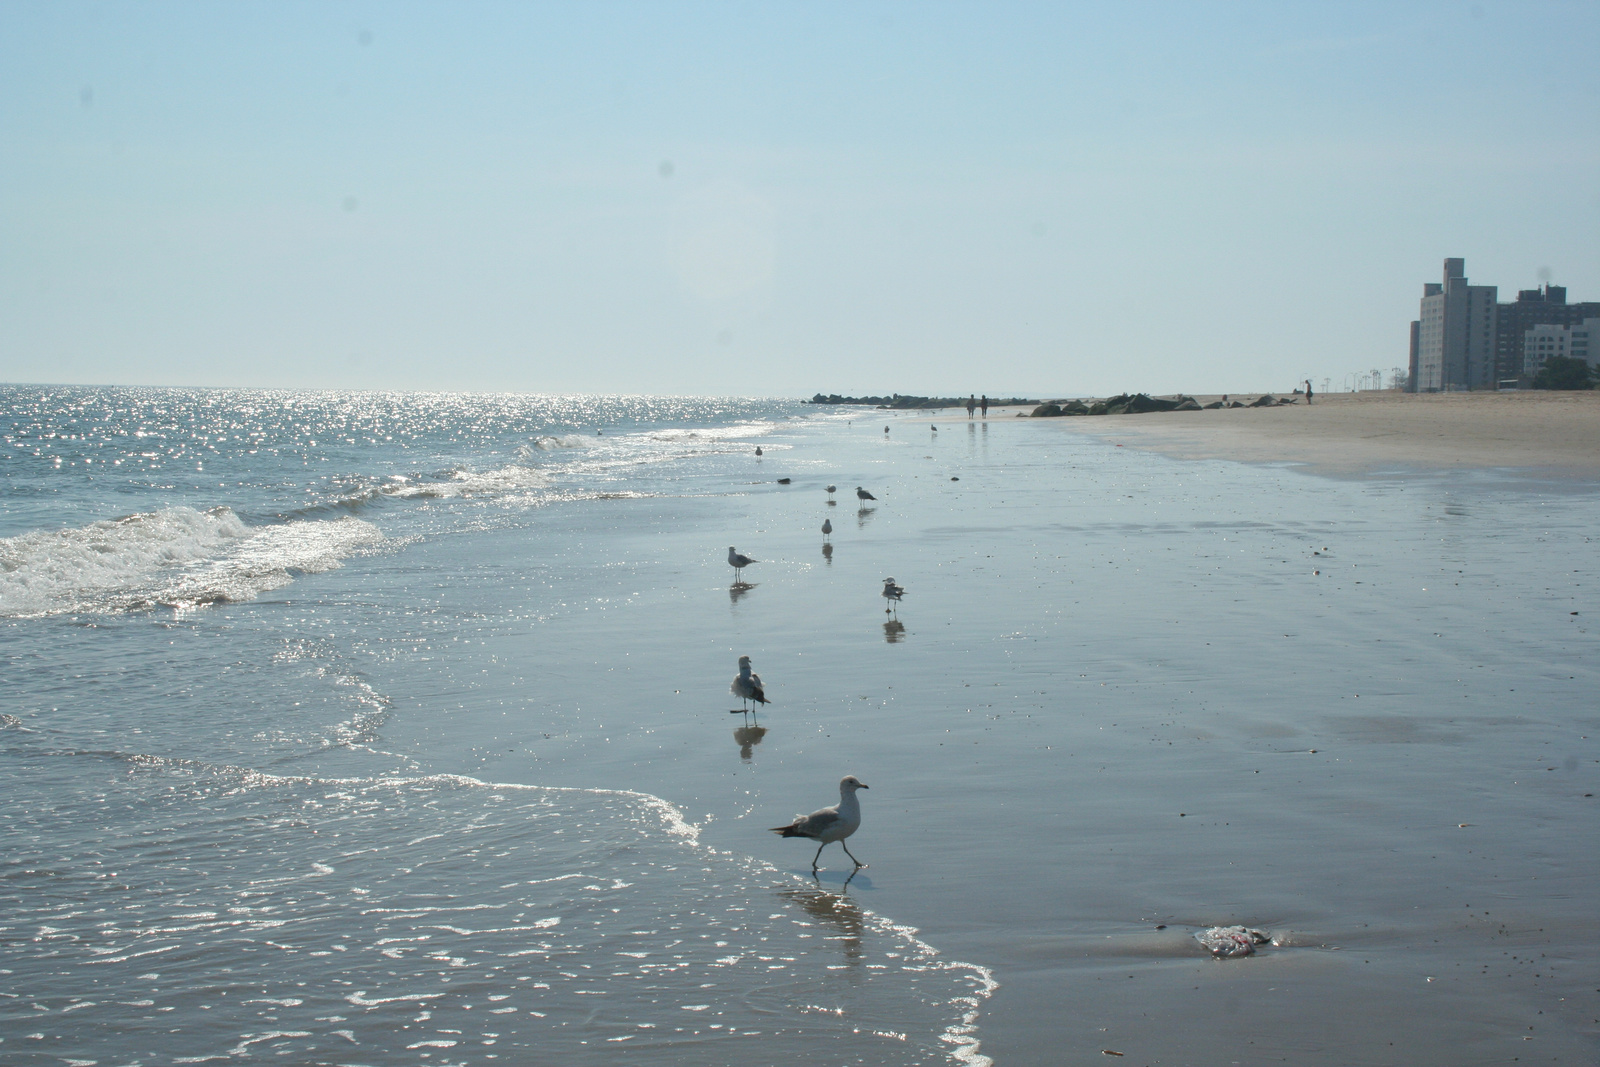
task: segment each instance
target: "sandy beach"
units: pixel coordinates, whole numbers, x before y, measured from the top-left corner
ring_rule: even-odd
[[[1076,432],[1090,432],[1125,445],[1179,458],[1221,458],[1249,462],[1285,462],[1304,464],[1316,473],[1339,476],[1431,469],[1514,469],[1549,477],[1591,477],[1600,471],[1600,392],[1550,392],[1413,394],[1385,392],[1327,394],[1286,406],[1047,420]],[[1196,399],[1207,404],[1218,397],[1202,396]]]
[[[594,400],[604,435],[571,432],[562,398],[302,397],[216,407],[203,395],[57,397],[52,412],[191,405],[193,433],[101,440],[60,422],[24,465],[63,533],[13,509],[11,608],[1,630],[16,664],[0,747],[17,814],[6,843],[21,875],[0,886],[0,937],[19,997],[0,1014],[0,1039],[42,1033],[38,1062],[226,1057],[241,1046],[291,1062],[463,1062],[694,1063],[1051,1067],[1063,1063],[1446,1067],[1595,1060],[1595,806],[1600,784],[1594,482],[1442,469],[1492,423],[1500,455],[1546,470],[1538,443],[1580,441],[1593,397],[1332,398],[1315,406],[1095,418],[988,417],[692,402],[673,420],[654,401]],[[836,799],[845,773],[869,785],[851,850],[868,868],[769,831]],[[260,424],[171,495],[194,436],[216,437],[252,405]],[[1250,958],[1212,960],[1196,935],[1238,923],[1271,936]],[[728,686],[747,655],[773,703],[746,720]],[[391,445],[375,432],[304,436],[307,410],[318,428],[413,425],[428,434]],[[101,522],[108,484],[141,505],[135,521]],[[206,566],[152,566],[150,544]],[[1396,446],[1431,439],[1432,469]],[[889,576],[907,592],[892,611],[879,594]],[[760,561],[734,575],[728,545]]]

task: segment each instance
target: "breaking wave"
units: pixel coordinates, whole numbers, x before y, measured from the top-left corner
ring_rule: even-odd
[[[309,1063],[345,1046],[360,1064],[410,1063],[419,1047],[584,1065],[615,1062],[621,1046],[664,1062],[987,1064],[975,1032],[978,1012],[996,985],[987,969],[955,961],[850,898],[700,842],[698,829],[662,797],[631,791],[492,783],[456,774],[355,778],[285,776],[188,760],[112,752],[46,751],[16,766],[21,803],[0,888],[0,938],[18,987],[34,991],[19,1015],[61,1058],[100,1059],[116,1051],[193,1062],[232,1056],[240,1046]],[[72,856],[50,846],[69,825],[78,828]],[[167,1007],[185,1010],[192,1024],[172,1032]],[[114,901],[116,922],[105,922],[104,899]]]
[[[350,517],[324,521],[293,521],[279,525],[251,527],[225,506],[202,511],[180,505],[63,530],[35,531],[0,540],[0,617],[29,617],[78,612],[126,612],[165,606],[184,610],[209,603],[246,600],[292,582],[297,574],[322,572],[339,567],[343,559],[385,539],[372,524]]]

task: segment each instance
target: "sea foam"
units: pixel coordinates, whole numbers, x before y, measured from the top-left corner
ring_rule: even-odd
[[[59,530],[39,530],[0,540],[0,617],[30,617],[75,612],[119,612],[163,606],[182,608],[208,603],[249,599],[292,581],[295,573],[314,573],[338,567],[343,558],[384,538],[372,524],[350,517],[327,521],[297,521],[274,526],[250,527],[226,506],[203,511],[180,506]]]
[[[336,778],[278,775],[158,756],[58,750],[38,754],[15,783],[22,802],[10,842],[24,878],[0,887],[0,940],[14,946],[15,985],[32,991],[19,1016],[61,1059],[163,1055],[178,1063],[227,1058],[260,1037],[272,1054],[311,1063],[347,1028],[363,1045],[361,1063],[404,1063],[414,1048],[491,1047],[513,1062],[613,1063],[620,1044],[655,1062],[957,1064],[988,1067],[974,1032],[977,1014],[995,987],[986,969],[943,958],[911,929],[888,922],[847,895],[698,842],[698,828],[661,797],[632,791],[492,783],[459,774]],[[62,859],[49,845],[68,831],[78,847]],[[188,1012],[182,1032],[171,1030],[165,1008]]]

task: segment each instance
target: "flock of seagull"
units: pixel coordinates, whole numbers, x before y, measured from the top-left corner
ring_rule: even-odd
[[[885,613],[895,612],[905,592],[905,588],[897,583],[893,577],[883,579],[884,584],[881,593],[886,602]],[[735,546],[728,546],[727,563],[734,568],[735,581],[741,581],[744,567],[761,561],[748,555],[738,552]],[[876,496],[859,486],[854,490],[863,507],[867,501],[876,501]],[[831,518],[826,518],[820,528],[826,543],[833,533]],[[836,485],[830,485],[825,488],[831,499],[837,490]],[[739,690],[735,689],[736,696]]]
[[[820,842],[812,863],[813,875],[817,873],[822,850],[830,843],[838,842],[859,871],[866,866],[851,853],[844,841],[859,828],[862,815],[856,792],[869,787],[852,774],[840,780],[840,802],[836,806],[822,808],[808,815],[797,816],[789,825],[771,828],[772,832],[784,837],[801,837]],[[730,713],[751,715],[753,705],[768,704],[761,677],[752,670],[750,656],[742,655],[738,659],[739,672],[730,685],[730,692],[741,699],[742,707]],[[885,579],[881,595],[887,604],[885,613],[896,611],[905,590],[891,577]],[[728,547],[727,563],[734,568],[736,582],[741,580],[744,567],[761,561]],[[862,506],[878,498],[858,485],[854,491]],[[833,532],[831,519],[825,519],[821,528],[825,541]],[[831,503],[838,487],[830,484],[826,488]]]

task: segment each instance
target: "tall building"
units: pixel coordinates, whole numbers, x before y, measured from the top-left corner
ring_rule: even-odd
[[[1528,329],[1523,336],[1524,361],[1521,373],[1529,379],[1536,375],[1548,359],[1554,357],[1581,359],[1593,366],[1600,365],[1600,318],[1591,317],[1571,326],[1562,326],[1550,324],[1538,324]]]
[[[1519,291],[1517,302],[1499,305],[1496,359],[1497,377],[1502,380],[1531,378],[1532,372],[1528,371],[1528,339],[1534,327],[1545,326],[1564,328],[1581,327],[1586,319],[1600,318],[1600,302],[1567,303],[1565,287],[1546,285],[1539,289]],[[1550,336],[1542,332],[1537,335],[1542,338]]]
[[[1443,282],[1425,284],[1416,334],[1416,372],[1412,375],[1413,391],[1428,392],[1488,388],[1494,386],[1497,286],[1470,286],[1464,270],[1464,258],[1448,258],[1444,262]]]
[[[1425,283],[1419,319],[1411,323],[1410,366],[1407,391],[1424,392],[1487,389],[1525,385],[1534,372],[1528,370],[1528,337],[1539,336],[1543,354],[1551,343],[1546,333],[1530,334],[1536,325],[1583,329],[1585,319],[1600,318],[1600,302],[1567,303],[1565,287],[1546,285],[1539,289],[1520,291],[1515,303],[1497,303],[1495,286],[1475,286],[1468,284],[1462,258],[1445,259],[1442,283]]]
[[[1420,356],[1420,321],[1413,320],[1411,324],[1410,335],[1408,370],[1404,388],[1408,392],[1417,392]]]

